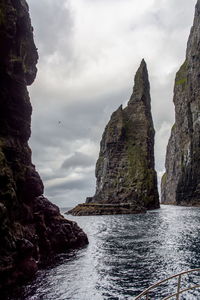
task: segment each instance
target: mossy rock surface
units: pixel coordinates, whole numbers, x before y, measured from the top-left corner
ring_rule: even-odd
[[[175,86],[181,86],[183,89],[187,84],[187,72],[188,64],[186,59],[185,61],[182,65],[177,73],[176,72]]]

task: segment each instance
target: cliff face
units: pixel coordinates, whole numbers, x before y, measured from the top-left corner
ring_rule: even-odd
[[[162,203],[185,204],[191,205],[200,204],[200,0],[198,0],[196,6],[194,23],[189,36],[185,61],[179,70],[176,75],[174,90],[175,122],[171,132],[171,136],[167,147],[166,162],[166,172],[163,176],[162,181]]]
[[[38,265],[55,253],[81,246],[87,243],[87,237],[77,225],[73,222],[65,220],[60,214],[58,208],[43,197],[43,184],[31,161],[31,151],[27,143],[30,136],[30,127],[32,110],[27,90],[27,86],[33,82],[36,75],[36,65],[38,58],[37,51],[33,39],[33,34],[29,16],[27,4],[25,0],[0,0],[0,79],[1,83],[0,90],[0,289],[6,285],[21,281],[31,276],[37,271]]]
[[[150,96],[150,89],[147,70],[145,61],[143,60],[136,74],[133,92],[127,107],[123,109],[121,105],[113,114],[103,134],[100,147],[100,152],[96,167],[96,176],[97,180],[96,187],[96,192],[94,197],[89,197],[86,201],[88,205],[94,203],[101,204],[131,204],[133,210],[138,210],[159,208],[159,200],[157,188],[157,178],[154,166],[154,131],[151,113]],[[94,205],[91,207],[94,209]],[[132,212],[130,208],[129,212]]]

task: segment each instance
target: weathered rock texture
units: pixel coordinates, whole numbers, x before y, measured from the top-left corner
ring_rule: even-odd
[[[107,204],[122,204],[127,203],[131,204],[130,213],[134,211],[144,211],[144,209],[150,209],[159,208],[159,200],[157,188],[157,178],[154,166],[154,131],[151,113],[151,108],[150,89],[147,70],[145,61],[143,59],[135,77],[135,84],[133,89],[133,93],[126,108],[119,107],[112,115],[110,120],[103,134],[100,147],[100,152],[96,167],[96,179],[97,177],[96,192],[94,196],[87,198],[86,203],[98,203],[105,204],[105,210]],[[116,206],[112,208],[115,213],[119,213],[121,209],[117,211]],[[77,214],[77,207],[76,209],[70,212]],[[81,208],[80,210],[85,210],[85,206]]]
[[[167,148],[166,161],[166,172],[163,176],[162,181],[162,203],[196,205],[200,205],[200,0],[197,0],[194,23],[189,36],[185,61],[179,70],[176,75],[174,91],[175,119],[175,123],[172,128],[171,135]]]
[[[103,203],[94,203],[90,202],[92,203],[85,203],[77,205],[76,207],[69,211],[65,213],[67,214],[71,214],[76,216],[99,215],[106,215],[125,214],[132,214],[145,213],[146,209],[144,207],[140,206],[136,203],[123,203],[117,204],[113,203],[109,204]]]
[[[65,220],[60,214],[58,208],[42,196],[43,192],[43,184],[31,161],[31,151],[27,143],[30,136],[30,132],[31,114],[32,110],[26,86],[32,83],[36,75],[36,64],[38,59],[38,55],[33,40],[33,36],[32,29],[28,12],[28,7],[25,0],[0,0],[0,117],[0,289],[7,285],[22,281],[30,277],[37,271],[38,265],[53,254],[84,245],[88,242],[86,236],[78,226],[73,222]]]

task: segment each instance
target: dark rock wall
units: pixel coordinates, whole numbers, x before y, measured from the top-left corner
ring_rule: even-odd
[[[195,205],[196,204],[200,204],[200,0],[198,0],[196,6],[194,22],[193,26],[191,30],[187,46],[186,59],[176,75],[174,90],[175,122],[171,132],[171,136],[167,147],[166,162],[166,172],[163,176],[162,181],[162,203],[185,204]]]
[[[159,200],[157,188],[157,176],[154,167],[154,130],[151,112],[150,86],[149,85],[148,74],[145,61],[143,60],[136,74],[133,92],[127,107],[123,109],[121,105],[113,114],[103,134],[100,147],[100,152],[96,167],[96,176],[97,180],[95,196],[87,198],[87,203],[132,203],[148,209],[159,207]]]
[[[33,33],[28,12],[28,7],[25,0],[0,0],[0,288],[4,286],[27,278],[36,272],[38,265],[55,253],[68,250],[67,249],[81,246],[87,243],[87,237],[75,223],[65,220],[60,214],[58,208],[42,196],[43,192],[43,184],[31,161],[31,151],[27,142],[30,136],[30,129],[32,108],[27,90],[27,85],[31,84],[34,80],[37,72],[36,65],[38,58],[37,51],[33,39]]]

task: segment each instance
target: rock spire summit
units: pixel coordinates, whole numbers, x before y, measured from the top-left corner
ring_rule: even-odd
[[[134,101],[140,101],[140,100],[144,101],[148,99],[149,101],[149,106],[150,104],[150,88],[148,76],[148,72],[146,63],[144,59],[142,59],[141,63],[136,73],[134,81],[133,93],[128,103],[129,104],[131,104],[133,100]]]

